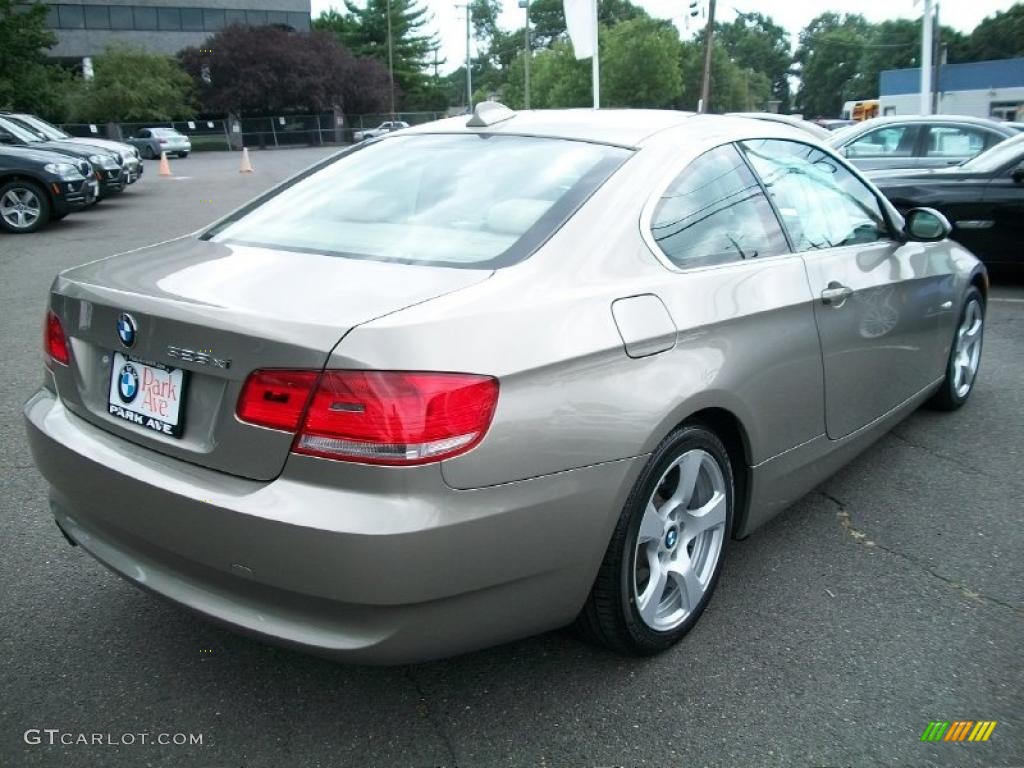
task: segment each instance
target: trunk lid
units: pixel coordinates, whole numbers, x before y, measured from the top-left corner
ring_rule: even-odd
[[[59,395],[70,411],[106,430],[146,448],[213,469],[259,480],[270,480],[281,472],[293,438],[287,433],[244,424],[234,416],[239,394],[247,375],[257,368],[322,369],[335,345],[353,326],[483,281],[493,274],[489,271],[406,265],[210,242],[187,237],[87,264],[62,273],[54,283],[51,306],[60,318],[71,347],[71,367],[54,366]],[[124,413],[111,413],[110,403],[117,405],[118,379],[113,379],[115,366],[123,368],[125,356],[131,356],[134,373],[146,374],[146,365],[184,370],[173,386],[180,386],[180,436],[175,437],[125,420]],[[134,329],[134,343],[126,345],[118,328],[125,313]]]

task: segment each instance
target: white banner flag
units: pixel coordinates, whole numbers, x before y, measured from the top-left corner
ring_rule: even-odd
[[[576,60],[593,57],[596,53],[597,27],[597,9],[596,0],[564,0],[564,13],[568,31],[573,47]]]

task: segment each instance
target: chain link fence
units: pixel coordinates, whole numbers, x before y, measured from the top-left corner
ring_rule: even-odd
[[[354,132],[377,127],[384,122],[396,120],[416,125],[447,117],[445,112],[414,112],[369,114],[344,117],[339,113],[329,112],[318,114],[234,118],[198,119],[184,121],[105,123],[67,123],[60,127],[73,136],[123,140],[134,137],[140,129],[161,127],[174,129],[190,138],[193,151],[222,151],[246,147],[254,149],[268,149],[286,147],[351,144]]]

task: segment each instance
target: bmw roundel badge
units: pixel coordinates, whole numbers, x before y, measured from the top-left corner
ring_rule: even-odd
[[[139,390],[139,379],[137,371],[131,363],[126,363],[122,366],[118,381],[118,393],[121,400],[126,404],[131,403],[135,398]]]
[[[137,328],[134,318],[129,313],[121,313],[117,322],[117,334],[123,345],[128,348],[133,346],[136,338]]]

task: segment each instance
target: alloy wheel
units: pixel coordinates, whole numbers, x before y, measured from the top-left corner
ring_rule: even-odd
[[[21,230],[28,229],[36,223],[42,212],[41,203],[36,193],[30,189],[22,187],[15,187],[7,191],[0,200],[0,215],[11,228]]]
[[[961,323],[957,331],[953,361],[953,387],[958,398],[964,398],[970,391],[979,367],[982,346],[983,314],[980,304],[976,299],[971,299],[965,308]]]
[[[666,469],[647,504],[638,532],[633,571],[633,594],[640,617],[649,628],[663,632],[678,628],[699,605],[712,580],[723,546],[728,503],[726,484],[722,469],[714,456],[704,450],[694,449],[682,454]]]

